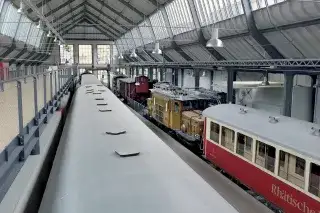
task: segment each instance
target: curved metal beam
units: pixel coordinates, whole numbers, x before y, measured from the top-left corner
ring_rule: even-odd
[[[125,16],[120,12],[111,7],[102,0],[95,0],[111,11],[117,15],[130,24],[134,23],[133,22],[133,21],[129,19],[129,18]]]
[[[241,0],[244,11],[246,18],[249,31],[251,35],[260,45],[269,55],[272,59],[282,59],[284,58],[282,54],[274,47],[258,29],[255,22],[250,1],[251,0]]]
[[[102,11],[101,11],[96,7],[88,2],[86,2],[86,5],[99,12],[105,17],[107,18],[117,25],[122,28],[126,31],[130,29],[124,26],[115,19],[114,19],[107,14]]]

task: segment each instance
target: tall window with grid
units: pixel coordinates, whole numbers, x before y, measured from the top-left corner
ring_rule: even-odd
[[[92,45],[79,45],[79,64],[92,64]]]
[[[97,64],[110,64],[110,45],[97,45]]]
[[[60,63],[63,64],[67,64],[65,63],[72,64],[74,63],[73,49],[73,45],[60,45]]]

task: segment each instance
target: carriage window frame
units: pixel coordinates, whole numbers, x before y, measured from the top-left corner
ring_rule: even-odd
[[[221,124],[221,138],[220,142],[221,146],[225,147],[227,149],[232,152],[234,152],[235,138],[236,135],[234,130],[225,126],[222,126]],[[232,135],[232,140],[225,141],[225,138],[228,137],[223,135],[225,134],[223,134],[225,130],[230,131],[231,131]],[[230,144],[231,142],[231,146],[229,145],[231,147],[227,147],[227,143]]]
[[[305,175],[304,172],[305,174],[306,163],[305,159],[301,158],[296,156],[295,169],[295,173],[301,176],[302,177],[306,176]]]
[[[306,178],[305,180],[306,163],[305,159],[299,157],[286,151],[280,149],[279,152],[278,176],[300,188],[304,189]]]
[[[221,125],[212,121],[210,121],[210,130],[209,128],[210,132],[209,136],[210,140],[211,140],[216,143],[219,144],[220,142],[219,137],[220,139],[220,134],[221,130],[220,132]],[[216,141],[212,134],[214,133],[218,135],[218,139]],[[215,127],[219,127],[217,129],[213,130],[214,125]],[[217,130],[218,130],[218,132],[214,131]]]
[[[275,173],[276,165],[276,154],[277,150],[275,147],[264,142],[259,140],[256,140],[256,153],[254,163],[259,166],[273,173]],[[265,161],[263,166],[257,163],[258,160],[261,160],[257,158],[262,156]],[[268,154],[269,151],[273,151],[274,158]],[[270,161],[274,163],[273,164],[269,164],[268,162]],[[272,150],[269,150],[270,149]]]
[[[308,192],[318,197],[320,197],[320,185],[319,187],[320,179],[320,164],[319,164],[312,162],[310,164],[309,178],[308,191]],[[313,181],[313,177],[315,181],[317,186],[315,186],[311,185]],[[317,174],[313,173],[314,171],[315,169]]]
[[[253,150],[252,149],[252,144],[254,141],[255,140],[251,137],[242,133],[238,132],[237,131],[237,135],[236,140],[237,138],[236,145],[236,153],[241,156],[245,158],[250,161],[252,161]],[[242,135],[244,138],[243,144],[239,142],[241,141],[239,140],[241,137]],[[240,146],[238,145],[242,145],[244,147],[240,147],[244,149],[239,149]],[[245,155],[249,155],[248,157]]]

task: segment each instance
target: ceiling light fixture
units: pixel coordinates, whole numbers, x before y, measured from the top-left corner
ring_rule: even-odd
[[[53,37],[53,35],[50,29],[47,35],[47,37]]]
[[[131,58],[136,58],[137,56],[136,51],[135,53],[135,49],[133,49],[131,54],[130,55]]]
[[[25,5],[24,4],[22,0],[20,2],[20,8],[16,11],[20,14],[24,14]]]
[[[156,42],[155,45],[155,47],[153,51],[151,52],[154,54],[156,54],[161,55],[162,53],[162,49],[161,51],[159,42]]]
[[[222,47],[224,46],[222,40],[219,39],[219,29],[217,28],[213,28],[212,30],[211,39],[207,42],[206,47],[212,47],[210,48],[217,47]]]
[[[41,19],[40,21],[39,19],[38,25],[35,27],[38,29],[42,29],[43,28],[42,23]]]

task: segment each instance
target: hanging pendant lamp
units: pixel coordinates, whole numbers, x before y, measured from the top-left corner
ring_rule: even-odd
[[[50,29],[47,35],[47,37],[53,37],[53,35]]]
[[[131,58],[136,58],[137,56],[136,51],[135,53],[135,49],[133,49],[131,54],[130,55]]]
[[[156,54],[161,55],[162,53],[162,49],[161,51],[159,42],[156,42],[155,45],[155,47],[153,51],[151,52],[154,54]]]
[[[224,46],[222,40],[219,39],[219,29],[217,28],[213,28],[212,30],[211,39],[207,42],[206,47],[212,47],[210,48],[217,47],[222,47]]]
[[[23,1],[20,1],[20,8],[16,11],[20,14],[24,14],[25,5],[24,5]]]

